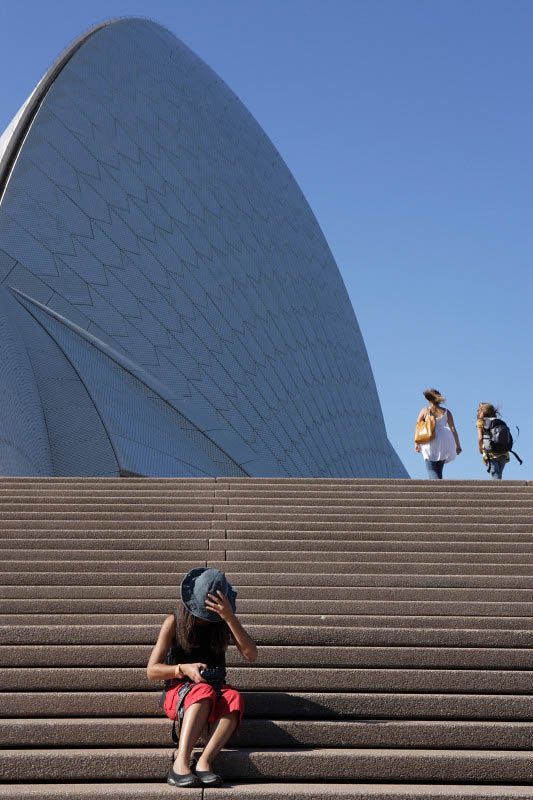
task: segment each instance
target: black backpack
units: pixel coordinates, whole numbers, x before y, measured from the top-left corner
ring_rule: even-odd
[[[513,438],[510,430],[507,424],[501,419],[497,417],[491,417],[483,419],[483,446],[485,450],[497,454],[503,454],[512,451],[513,443]]]
[[[513,444],[513,438],[510,430],[507,424],[501,419],[497,417],[488,417],[483,419],[483,449],[488,453],[490,453],[497,457],[509,452],[513,454],[520,464],[523,463],[519,456],[512,450]]]

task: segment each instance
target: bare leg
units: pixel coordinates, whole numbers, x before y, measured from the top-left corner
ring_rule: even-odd
[[[207,699],[203,699],[186,708],[180,730],[179,745],[174,764],[174,771],[181,775],[190,773],[190,759],[192,751],[207,721],[211,707],[211,700]]]
[[[204,750],[198,760],[197,765],[198,770],[203,771],[211,771],[211,764],[237,727],[239,714],[235,711],[218,719],[214,725],[209,739]]]

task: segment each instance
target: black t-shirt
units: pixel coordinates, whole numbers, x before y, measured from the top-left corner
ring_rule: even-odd
[[[170,664],[193,663],[203,663],[207,664],[208,668],[221,667],[225,668],[226,664],[224,651],[218,654],[211,648],[211,636],[210,625],[196,627],[196,644],[191,651],[186,651],[176,643],[175,638],[167,654],[166,663]],[[174,617],[177,626],[177,616],[175,612]],[[221,622],[216,624],[225,624]]]

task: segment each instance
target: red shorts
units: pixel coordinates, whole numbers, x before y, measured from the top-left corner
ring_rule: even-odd
[[[220,718],[228,715],[235,711],[239,713],[238,722],[239,727],[243,715],[244,707],[244,702],[241,694],[226,683],[222,688],[221,695],[217,698],[217,693],[210,684],[202,682],[193,685],[184,700],[184,710],[203,699],[211,699],[211,710],[207,721],[211,724]],[[178,699],[178,692],[183,682],[179,682],[167,690],[164,703],[164,709],[167,716],[171,719],[175,719]]]

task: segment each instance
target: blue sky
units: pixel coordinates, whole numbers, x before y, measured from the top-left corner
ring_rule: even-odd
[[[424,477],[423,461],[412,450],[413,427],[427,385],[440,389],[454,414],[464,453],[444,470],[447,478],[486,478],[476,446],[475,413],[479,400],[500,404],[504,419],[522,429],[516,448],[525,462],[523,468],[513,461],[506,471],[506,478],[533,479],[532,369],[532,142],[533,4],[530,0],[219,0],[93,1],[89,3],[28,0],[23,4],[3,3],[0,56],[1,76],[0,133],[49,66],[70,41],[97,22],[117,16],[148,16],[163,24],[200,55],[238,94],[274,142],[301,186],[325,234],[343,276],[365,338],[390,438],[412,477]]]

